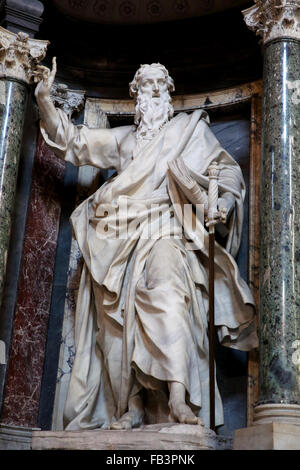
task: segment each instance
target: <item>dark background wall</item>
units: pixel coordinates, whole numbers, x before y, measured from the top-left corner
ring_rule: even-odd
[[[104,24],[100,22],[89,23],[81,20],[86,7],[81,2],[82,8],[69,8],[67,16],[54,5],[60,2],[45,2],[44,20],[40,28],[39,38],[50,40],[46,62],[50,62],[53,55],[57,56],[58,64],[58,77],[87,90],[89,95],[116,98],[128,98],[128,84],[141,63],[160,62],[167,67],[176,84],[176,94],[199,92],[223,88],[251,81],[261,77],[262,65],[260,47],[256,38],[245,25],[241,9],[250,5],[254,2],[229,2],[236,7],[226,10],[197,17],[165,22],[157,21],[144,24]],[[213,2],[202,2],[198,1],[193,3],[202,4],[202,14],[215,11]],[[68,3],[75,5],[75,0]]]

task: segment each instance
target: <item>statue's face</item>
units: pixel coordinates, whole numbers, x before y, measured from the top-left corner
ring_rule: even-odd
[[[138,127],[137,136],[145,139],[145,136],[152,138],[173,115],[173,108],[171,104],[171,99],[169,91],[169,82],[165,75],[164,71],[159,68],[152,65],[150,66],[143,66],[142,71],[138,73],[139,76],[135,83],[136,106],[135,107],[135,123]]]
[[[168,91],[168,86],[163,71],[158,69],[149,67],[144,72],[139,81],[139,93],[143,93],[148,95],[155,99],[155,98],[159,98],[166,93],[170,93]]]

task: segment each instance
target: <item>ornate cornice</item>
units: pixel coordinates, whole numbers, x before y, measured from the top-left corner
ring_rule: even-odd
[[[4,77],[17,79],[27,83],[33,82],[37,71],[37,67],[40,61],[45,57],[47,48],[49,41],[32,39],[29,35],[23,32],[20,32],[16,34],[0,27],[0,77]]]
[[[1,21],[2,26],[16,34],[21,31],[28,33],[31,38],[39,31],[39,26],[43,20],[41,16],[42,16],[44,9],[44,5],[38,0],[0,0],[0,4],[3,3],[3,17]]]
[[[245,21],[250,30],[254,31],[258,35],[262,36],[263,43],[282,38],[290,38],[300,40],[300,26],[299,22],[300,18],[300,0],[255,0],[255,5],[243,11]]]
[[[66,114],[70,119],[74,113],[78,113],[83,108],[84,104],[85,95],[85,91],[77,90],[70,90],[67,85],[59,83],[54,83],[54,84],[51,90],[51,98],[56,107],[61,108]]]

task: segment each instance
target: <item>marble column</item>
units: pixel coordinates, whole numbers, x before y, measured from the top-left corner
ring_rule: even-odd
[[[11,221],[14,204],[15,193],[19,159],[22,137],[23,126],[28,92],[28,86],[33,79],[38,64],[45,56],[48,41],[42,41],[29,38],[28,34],[20,32],[16,34],[0,27],[0,104],[1,108],[0,119],[0,212],[1,216],[0,233],[0,305],[2,297],[10,235]]]
[[[8,248],[9,244],[11,226],[18,167],[23,125],[24,121],[24,111],[26,107],[27,97],[27,88],[26,84],[11,78],[0,78],[0,172],[1,176],[0,185],[0,298],[1,300],[3,290]]]
[[[266,448],[272,444],[273,448],[300,449],[300,362],[295,356],[295,350],[300,342],[300,189],[299,181],[300,171],[300,29],[298,20],[300,13],[300,0],[258,0],[254,6],[243,12],[247,25],[263,38],[264,67],[263,74],[263,87],[261,175],[260,294],[259,317],[260,350],[259,371],[259,398],[254,410],[253,428],[245,430],[238,430],[236,437],[236,448]],[[263,429],[259,426],[265,426],[265,436],[273,436],[268,442],[260,437]],[[285,440],[283,435],[289,435],[289,439]]]
[[[45,57],[48,42],[29,38],[28,34],[24,33],[15,34],[3,28],[0,28],[0,104],[1,108],[0,121],[0,212],[1,216],[0,233],[0,304],[2,296],[5,274],[8,247],[9,243],[12,212],[13,211],[18,167],[27,97],[29,84],[33,78],[37,64]]]

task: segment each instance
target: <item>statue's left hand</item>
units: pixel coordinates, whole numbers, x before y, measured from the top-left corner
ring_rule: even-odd
[[[235,198],[232,193],[226,191],[218,201],[218,205],[220,213],[220,220],[222,223],[226,223],[235,205]]]
[[[215,225],[226,224],[230,216],[235,204],[235,198],[232,193],[228,192],[222,195],[218,200],[218,209],[211,212],[213,213],[207,213],[205,220],[207,226],[211,225]]]

